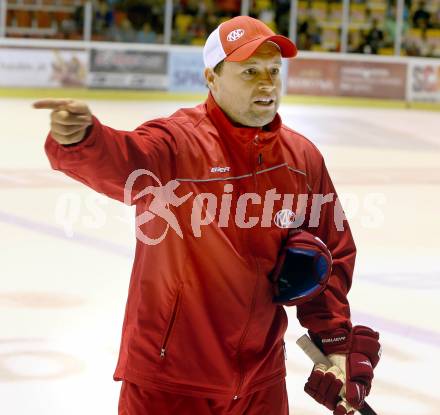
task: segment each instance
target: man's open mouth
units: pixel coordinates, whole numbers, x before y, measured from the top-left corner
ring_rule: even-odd
[[[264,106],[268,106],[272,105],[275,101],[274,99],[270,98],[260,98],[254,101],[254,103],[258,105]]]

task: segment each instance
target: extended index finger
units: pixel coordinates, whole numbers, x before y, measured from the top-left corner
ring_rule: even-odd
[[[62,109],[68,106],[72,101],[73,100],[67,99],[44,99],[33,102],[33,107],[37,109],[49,109],[53,110]]]

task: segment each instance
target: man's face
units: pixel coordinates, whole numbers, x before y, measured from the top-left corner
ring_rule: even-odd
[[[219,75],[209,68],[205,70],[205,76],[212,94],[217,103],[231,120],[242,125],[252,127],[262,127],[273,120],[280,105],[281,85],[281,53],[275,44],[266,41],[248,60],[240,62],[224,62]]]

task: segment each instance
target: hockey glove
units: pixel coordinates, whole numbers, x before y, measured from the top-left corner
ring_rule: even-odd
[[[314,342],[327,356],[334,365],[327,369],[319,364],[314,367],[306,384],[304,390],[318,402],[324,405],[329,409],[334,411],[334,415],[351,415],[363,405],[365,397],[369,394],[373,377],[373,370],[376,366],[380,358],[381,350],[378,333],[365,326],[354,326],[351,331],[341,328],[330,331],[315,333],[309,332],[311,338]]]

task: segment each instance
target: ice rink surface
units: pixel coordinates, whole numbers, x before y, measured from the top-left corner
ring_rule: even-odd
[[[50,169],[42,146],[49,126],[49,112],[32,110],[30,100],[7,99],[0,102],[0,413],[11,415],[47,415],[116,414],[120,384],[113,381],[132,260],[134,237],[130,208],[101,196]],[[440,219],[440,113],[411,110],[284,105],[280,110],[284,123],[310,138],[322,151],[350,222],[358,250],[353,286],[349,296],[354,323],[369,325],[380,331],[383,350],[369,402],[380,415],[439,415],[440,331]],[[288,385],[291,413],[299,415],[331,414],[303,393],[303,387],[312,365],[294,342],[304,331],[297,323],[294,309],[289,309],[289,327],[287,335]],[[191,106],[195,103],[126,102],[89,101],[90,107],[102,122],[115,128],[131,130],[146,120],[170,114],[180,106]]]

